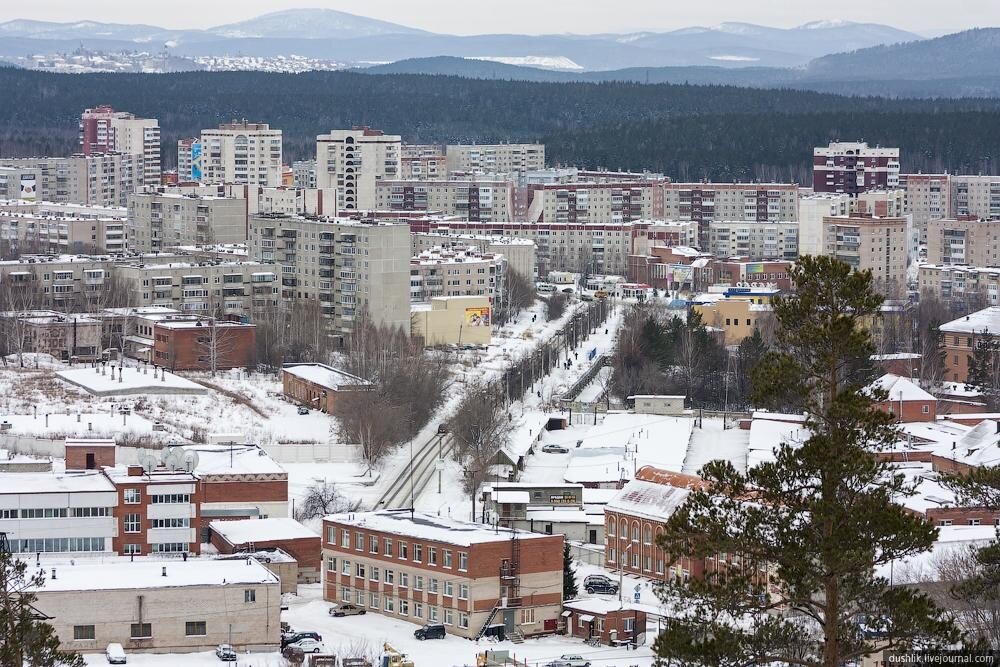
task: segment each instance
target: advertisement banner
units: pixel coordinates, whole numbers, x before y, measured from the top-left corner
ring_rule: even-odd
[[[20,178],[20,190],[19,199],[28,201],[32,201],[36,200],[37,194],[37,181],[35,175],[27,174],[22,174]]]
[[[491,307],[470,307],[465,309],[465,324],[468,326],[485,326],[487,327],[491,325]]]
[[[193,142],[191,146],[191,180],[200,182],[202,177],[202,147],[200,142]]]

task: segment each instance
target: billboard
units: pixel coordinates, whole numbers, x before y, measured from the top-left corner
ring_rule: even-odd
[[[487,327],[491,325],[491,307],[469,307],[465,308],[464,324],[468,326]]]
[[[202,147],[200,142],[196,141],[191,144],[191,180],[200,182],[202,177]]]
[[[20,179],[20,188],[19,199],[28,201],[32,201],[36,200],[37,194],[37,182],[35,174],[21,174]]]

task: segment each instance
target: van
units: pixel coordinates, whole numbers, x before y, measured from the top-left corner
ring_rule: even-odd
[[[446,632],[443,624],[427,624],[414,631],[414,637],[419,640],[432,639],[441,639],[445,638]]]
[[[110,643],[106,648],[106,657],[109,664],[127,664],[127,657],[125,651],[120,643]]]

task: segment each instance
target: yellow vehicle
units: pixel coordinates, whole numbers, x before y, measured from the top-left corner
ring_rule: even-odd
[[[380,667],[415,667],[415,662],[405,654],[401,653],[395,649],[388,643],[383,643],[383,650],[384,652],[381,659]]]
[[[600,299],[606,299],[608,295],[607,291],[603,289],[598,289],[600,290],[595,291],[594,296],[595,298]]]

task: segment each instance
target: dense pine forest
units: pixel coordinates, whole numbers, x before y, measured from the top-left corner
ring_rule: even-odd
[[[175,140],[235,118],[266,122],[284,131],[286,160],[312,156],[315,136],[330,129],[365,124],[399,134],[411,143],[523,140],[546,142],[550,162],[595,167],[657,170],[680,179],[790,179],[805,182],[811,165],[811,147],[838,138],[901,146],[904,171],[998,172],[1000,151],[1000,99],[908,100],[842,96],[798,90],[770,90],[717,86],[621,83],[538,83],[421,75],[374,75],[351,72],[313,72],[302,74],[252,73],[103,74],[61,75],[0,67],[0,156],[66,154],[76,148],[79,111],[102,103],[160,120],[166,166],[173,164]]]

